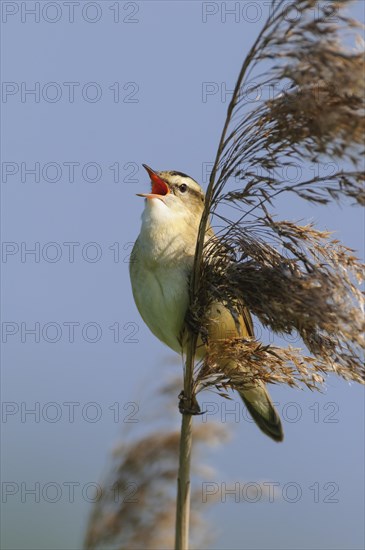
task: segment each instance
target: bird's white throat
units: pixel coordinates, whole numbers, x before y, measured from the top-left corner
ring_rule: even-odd
[[[142,225],[139,240],[139,244],[143,249],[143,254],[146,260],[153,262],[157,262],[161,265],[172,266],[177,262],[181,264],[187,261],[191,264],[190,256],[194,254],[196,240],[186,239],[187,232],[191,233],[194,229],[189,222],[185,212],[164,203],[162,200],[156,198],[147,200],[142,216]],[[197,236],[198,227],[196,227],[196,234]]]

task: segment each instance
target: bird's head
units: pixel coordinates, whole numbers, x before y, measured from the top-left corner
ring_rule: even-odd
[[[176,171],[164,171],[156,172],[146,165],[143,165],[149,175],[151,182],[151,193],[138,193],[138,196],[146,197],[146,209],[153,215],[159,218],[182,218],[186,221],[191,220],[196,220],[200,221],[204,206],[204,193],[201,187],[194,179],[183,173]]]

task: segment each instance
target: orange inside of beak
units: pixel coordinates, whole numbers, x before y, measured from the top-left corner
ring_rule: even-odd
[[[166,195],[170,192],[168,186],[165,181],[160,178],[157,174],[153,174],[151,178],[152,188],[152,194],[162,195]]]
[[[171,192],[166,182],[154,171],[149,167],[147,165],[143,165],[150,177],[152,186],[152,194],[164,196]]]

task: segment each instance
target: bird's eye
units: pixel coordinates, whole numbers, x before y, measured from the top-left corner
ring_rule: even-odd
[[[185,193],[187,191],[188,187],[187,185],[183,183],[184,184],[179,185],[179,189],[181,193]]]

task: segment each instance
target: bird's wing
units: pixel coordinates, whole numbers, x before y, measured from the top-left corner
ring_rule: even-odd
[[[225,305],[218,301],[213,301],[207,309],[205,317],[205,323],[208,334],[208,339],[211,345],[218,346],[219,351],[220,340],[232,339],[240,337],[254,337],[254,331],[252,318],[248,309],[243,305],[239,308],[240,314],[236,320],[230,311]],[[253,382],[252,380],[246,385],[241,385],[237,388],[238,392],[255,422],[262,431],[271,438],[276,441],[283,441],[283,431],[280,418],[269,395],[264,383],[260,380]],[[224,351],[222,349],[218,366],[220,373],[229,372],[234,361],[225,357]],[[203,350],[203,343],[199,340],[197,349]]]

